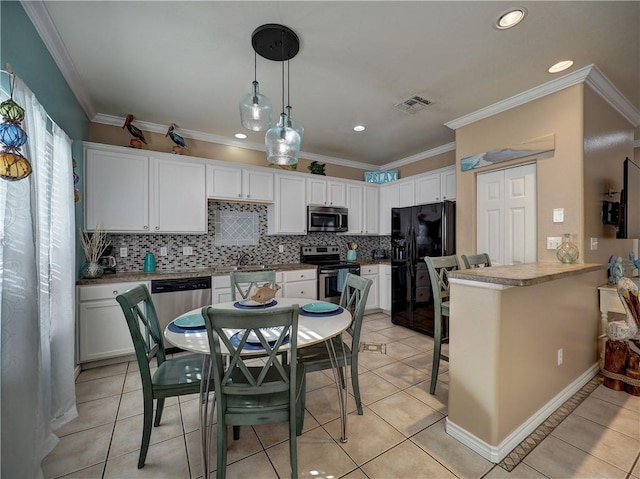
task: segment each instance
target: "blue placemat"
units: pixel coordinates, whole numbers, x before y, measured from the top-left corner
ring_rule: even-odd
[[[178,333],[195,332],[199,332],[206,331],[206,327],[204,326],[196,328],[185,328],[175,325],[172,321],[168,326],[168,330],[172,332]]]
[[[229,338],[232,345],[236,348],[240,345],[240,337],[244,331],[239,331]],[[246,342],[244,346],[243,350],[264,350],[261,344],[258,344]],[[287,335],[284,340],[282,344],[288,344],[290,340],[289,334]],[[276,341],[272,341],[268,343],[271,346],[275,345]]]
[[[232,305],[236,308],[241,309],[258,310],[268,308],[277,305],[277,301],[275,299],[270,302],[263,305],[257,306],[249,306],[241,304],[238,300]]]
[[[344,308],[340,307],[334,311],[323,313],[314,313],[308,312],[300,308],[299,313],[299,315],[311,317],[324,317],[337,315],[341,314],[344,310]]]

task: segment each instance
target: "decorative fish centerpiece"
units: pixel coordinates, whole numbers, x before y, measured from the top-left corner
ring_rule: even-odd
[[[132,114],[128,114],[122,127],[124,130],[125,126],[129,132],[134,138],[130,140],[130,147],[141,149],[142,147],[142,143],[147,144],[147,142],[141,130],[131,123],[134,119],[134,117]]]
[[[183,154],[183,150],[188,147],[183,137],[176,132],[177,125],[173,122],[169,127],[167,132],[165,136],[169,136],[171,140],[176,144],[172,149],[172,153],[177,154]]]
[[[265,304],[270,302],[274,299],[276,294],[281,288],[279,285],[275,284],[273,289],[269,285],[269,283],[265,283],[265,284],[257,288],[254,292],[250,299],[257,302],[261,304]]]

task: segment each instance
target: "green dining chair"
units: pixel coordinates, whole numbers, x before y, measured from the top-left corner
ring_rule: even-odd
[[[248,299],[253,289],[267,282],[272,289],[275,285],[276,271],[259,271],[257,272],[230,272],[231,294],[232,301],[236,301],[238,292],[242,299]]]
[[[351,380],[359,416],[363,414],[363,410],[358,379],[358,353],[362,323],[367,299],[373,280],[349,273],[346,277],[344,288],[341,295],[340,306],[350,311],[352,315],[352,321],[347,331],[352,337],[350,346],[344,342],[341,334],[331,339],[337,358],[341,380],[344,386],[345,379],[342,368],[351,365]],[[332,369],[332,366],[326,344],[324,342],[302,348],[298,352],[298,362],[304,365],[307,372]],[[301,429],[303,418],[299,418],[299,427]]]
[[[486,253],[481,253],[473,255],[468,255],[462,254],[461,257],[466,269],[484,267],[491,267],[491,261],[489,255]]]
[[[214,385],[216,393],[217,435],[217,478],[222,479],[226,476],[227,448],[227,425],[239,426],[289,422],[289,433],[291,477],[297,478],[297,434],[296,417],[304,413],[305,368],[296,361],[299,306],[255,310],[233,310],[217,309],[211,306],[203,308],[202,313],[204,317],[212,357]],[[283,345],[288,345],[293,359],[287,365],[279,362],[278,355]],[[254,351],[260,349],[262,365],[256,365],[255,355],[247,355],[248,350]],[[236,330],[235,334],[229,335],[230,330]]]
[[[449,317],[450,310],[449,295],[449,285],[447,276],[450,271],[459,270],[459,263],[456,255],[436,257],[424,257],[429,273],[434,303],[434,347],[432,369],[430,387],[430,395],[435,393],[440,360],[449,361],[449,357],[441,352],[442,343],[447,341],[448,337],[444,337],[443,317]]]
[[[156,310],[146,285],[139,285],[115,297],[122,308],[132,339],[142,383],[143,405],[143,431],[138,464],[138,469],[144,466],[151,436],[153,415],[153,402],[156,401],[156,409],[154,426],[159,426],[161,420],[165,398],[200,393],[203,360],[200,354],[181,355],[170,359],[166,357],[162,332],[158,322]],[[152,374],[151,369],[154,357],[158,368]]]

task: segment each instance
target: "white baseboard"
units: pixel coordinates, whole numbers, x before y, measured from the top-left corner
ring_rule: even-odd
[[[526,438],[555,411],[594,377],[599,373],[599,364],[595,363],[586,371],[534,414],[497,446],[492,446],[454,423],[447,416],[445,424],[445,429],[447,433],[488,460],[496,464],[503,460],[512,450]]]

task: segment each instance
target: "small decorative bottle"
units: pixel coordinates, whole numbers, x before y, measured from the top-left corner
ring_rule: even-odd
[[[556,250],[556,256],[560,262],[569,264],[574,263],[578,260],[579,254],[579,250],[577,246],[571,240],[571,236],[569,233],[565,233],[561,244]]]

